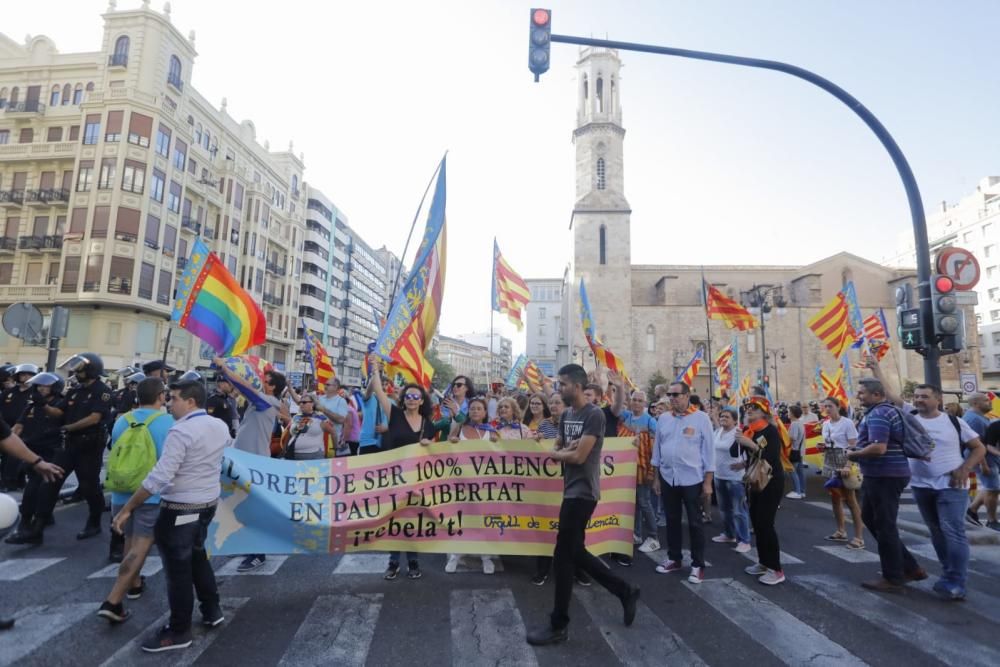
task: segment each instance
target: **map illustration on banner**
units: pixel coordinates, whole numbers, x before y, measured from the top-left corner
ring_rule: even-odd
[[[257,456],[230,448],[226,450],[221,477],[223,490],[205,545],[211,555],[325,553],[398,550],[439,553],[489,553],[501,555],[551,555],[556,538],[563,486],[562,465],[550,456],[548,444],[527,441],[436,443],[428,447],[417,445],[360,457],[291,461]],[[587,546],[594,554],[631,551],[635,496],[636,452],[629,439],[606,439],[601,454],[601,497],[587,530]]]

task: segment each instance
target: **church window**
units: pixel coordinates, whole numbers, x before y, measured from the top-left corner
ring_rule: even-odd
[[[583,80],[583,94],[584,100],[588,100],[589,90],[589,85],[587,76],[584,73]]]
[[[606,186],[606,178],[605,161],[603,157],[598,159],[596,165],[596,186],[598,190],[604,190]]]
[[[616,90],[615,89],[615,81],[613,75],[610,80],[609,104],[609,108],[613,113],[615,102],[614,98]]]
[[[653,325],[649,325],[646,330],[646,348],[648,352],[655,352],[655,328]]]
[[[599,264],[604,265],[606,264],[606,225],[601,225],[599,232]]]
[[[598,112],[601,113],[604,111],[603,94],[603,78],[598,77],[596,84],[596,95],[598,108]]]

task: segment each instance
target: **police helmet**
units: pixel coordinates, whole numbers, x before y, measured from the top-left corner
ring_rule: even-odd
[[[42,372],[36,374],[27,381],[27,385],[35,387],[40,386],[46,386],[51,388],[51,395],[62,395],[64,387],[64,381],[58,374],[47,372]]]
[[[181,375],[175,382],[177,383],[184,382],[195,382],[204,383],[205,381],[202,375],[198,372],[193,370],[189,370]]]
[[[141,372],[135,372],[127,376],[126,381],[126,385],[139,384],[137,383],[141,382],[146,379],[146,375]]]
[[[29,374],[33,376],[39,373],[40,369],[37,365],[29,363],[25,363],[17,366],[14,371],[14,375],[19,375],[23,373]]]
[[[81,354],[75,355],[62,364],[60,367],[65,369],[70,373],[84,372],[87,379],[97,379],[103,375],[104,371],[104,362],[100,356],[91,352],[87,352]]]
[[[6,381],[13,377],[16,369],[14,365],[9,364],[5,364],[0,367],[0,382]]]

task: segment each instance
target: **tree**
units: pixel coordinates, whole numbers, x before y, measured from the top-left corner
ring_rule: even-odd
[[[432,382],[432,387],[440,391],[444,391],[457,373],[453,367],[448,363],[440,359],[435,348],[430,348],[425,353],[425,357],[434,369],[434,376]]]
[[[658,369],[649,379],[647,391],[647,399],[651,404],[655,399],[655,388],[657,385],[669,383],[669,379],[663,375]]]

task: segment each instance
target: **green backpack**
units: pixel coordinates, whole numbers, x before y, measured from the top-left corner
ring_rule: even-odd
[[[157,462],[156,446],[148,426],[156,419],[166,413],[157,412],[142,422],[136,421],[133,412],[123,415],[129,426],[115,442],[108,461],[105,488],[113,492],[131,493],[136,491]]]

